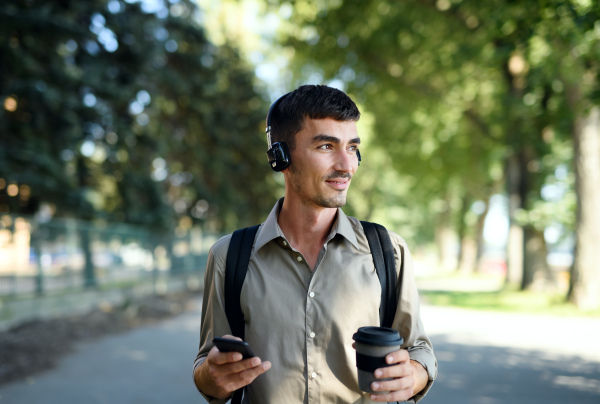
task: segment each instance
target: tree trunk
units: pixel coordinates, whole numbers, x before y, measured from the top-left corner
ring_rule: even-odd
[[[508,270],[506,279],[507,283],[519,285],[521,290],[532,289],[535,280],[537,287],[544,287],[549,276],[549,268],[546,261],[547,253],[546,245],[542,231],[538,231],[532,225],[522,226],[515,221],[515,214],[518,209],[527,209],[528,196],[532,191],[532,186],[535,182],[529,165],[535,161],[535,155],[532,149],[524,146],[518,153],[509,159],[507,172],[509,193],[509,209],[510,225],[508,245]]]
[[[82,228],[80,231],[80,237],[81,247],[84,257],[84,268],[83,272],[84,278],[84,286],[87,288],[94,288],[97,286],[97,282],[93,260],[91,248],[90,229]]]
[[[39,222],[36,222],[31,231],[30,236],[30,244],[31,248],[35,254],[36,260],[36,265],[35,288],[36,294],[40,296],[44,294],[44,278],[42,261],[41,257],[42,253],[40,231],[41,226]],[[11,232],[13,237],[15,233],[14,224],[13,220]]]
[[[533,226],[526,226],[524,230],[524,254],[523,277],[521,285],[521,290],[531,290],[542,291],[554,287],[551,273],[547,261],[547,245],[545,241],[543,231],[535,229]]]
[[[470,275],[476,272],[477,262],[478,247],[477,242],[473,237],[469,236],[464,236],[461,242],[461,253],[459,259],[459,270],[461,273]]]
[[[484,250],[485,244],[484,233],[484,229],[485,221],[487,217],[489,211],[490,199],[488,198],[485,202],[485,208],[484,212],[480,214],[477,220],[476,227],[476,261],[474,270],[477,272],[481,272],[483,265],[483,261],[482,261]]]
[[[458,216],[457,231],[458,244],[457,265],[456,270],[462,272],[466,270],[465,266],[470,266],[469,248],[472,246],[472,238],[467,236],[467,230],[466,217],[470,207],[471,202],[471,198],[465,193],[462,198],[461,208]]]
[[[571,276],[569,295],[569,300],[582,309],[595,309],[600,308],[600,249],[598,245],[600,241],[600,107],[594,106],[586,117],[576,117],[573,136],[574,144],[575,185],[577,198],[576,239],[575,253]]]
[[[513,154],[507,161],[506,173],[509,199],[509,219],[510,225],[507,246],[507,266],[506,283],[511,284],[521,284],[523,273],[523,227],[517,223],[515,217],[516,210],[522,207],[523,202],[519,191],[522,174],[518,156]]]
[[[438,252],[438,268],[445,271],[451,271],[456,269],[456,258],[454,248],[455,237],[450,225],[450,209],[448,208],[440,213],[437,226],[436,227],[435,239]]]

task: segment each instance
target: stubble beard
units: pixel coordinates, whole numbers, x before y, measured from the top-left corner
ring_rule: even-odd
[[[290,166],[291,180],[291,184],[290,184],[297,194],[306,202],[308,202],[320,207],[329,208],[336,208],[343,207],[346,203],[346,198],[347,190],[339,190],[333,197],[325,197],[322,193],[318,193],[315,195],[306,195],[301,182],[302,174],[302,170],[296,167],[292,164]],[[346,178],[351,178],[350,174],[340,174],[335,172],[326,176],[325,179]]]

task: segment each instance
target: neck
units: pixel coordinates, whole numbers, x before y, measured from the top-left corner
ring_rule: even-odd
[[[318,251],[322,247],[328,235],[335,220],[337,212],[337,208],[326,208],[313,205],[306,205],[295,199],[286,197],[279,214],[278,223],[287,240],[291,243],[292,246],[303,253],[308,253],[318,247]]]

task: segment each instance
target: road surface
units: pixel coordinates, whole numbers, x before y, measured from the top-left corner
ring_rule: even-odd
[[[423,320],[434,343],[439,362],[439,377],[424,404],[556,404],[561,403],[600,404],[600,336],[597,319],[563,318],[473,311],[449,308],[425,306],[422,310]],[[34,375],[26,380],[0,386],[0,403],[21,404],[101,404],[206,403],[192,385],[191,366],[197,350],[199,330],[199,299],[194,309],[176,317],[122,334],[109,336],[96,341],[78,344],[76,351],[62,359],[55,369]]]

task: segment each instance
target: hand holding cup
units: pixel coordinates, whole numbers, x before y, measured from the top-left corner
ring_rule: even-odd
[[[392,366],[386,362],[386,355],[399,350],[404,341],[397,330],[384,327],[361,327],[353,336],[355,343],[359,388],[367,393],[380,395],[389,393],[389,391],[373,391],[371,387],[372,383],[376,381],[386,381],[392,379],[379,379],[375,377],[374,370]]]

